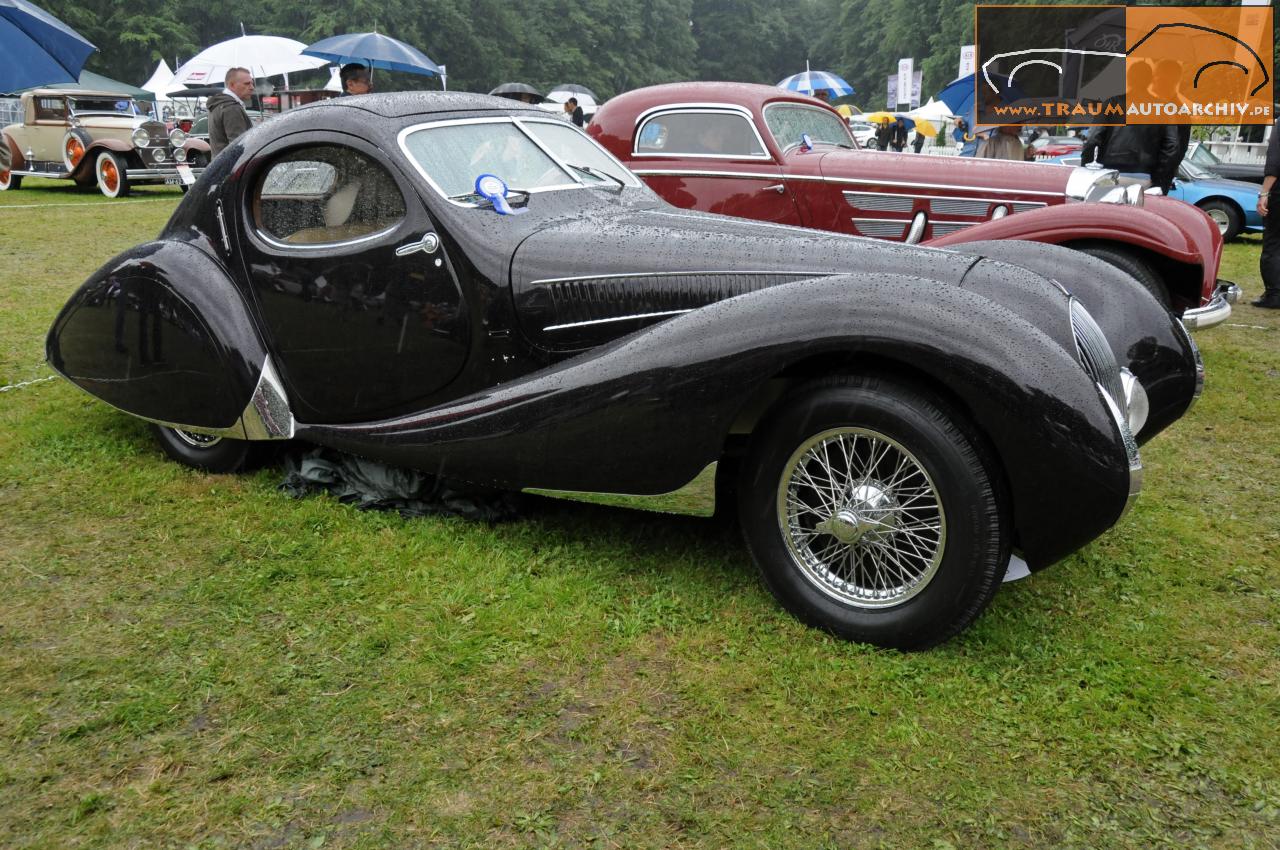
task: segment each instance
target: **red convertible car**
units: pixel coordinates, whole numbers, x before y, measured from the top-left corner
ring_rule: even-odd
[[[1027,240],[1058,244],[1086,251],[1128,272],[1183,318],[1189,328],[1207,327],[1227,319],[1240,288],[1217,279],[1222,242],[1217,228],[1202,211],[1176,200],[1145,196],[1137,185],[1122,185],[1114,171],[1089,168],[1065,169],[1035,163],[861,151],[838,113],[819,100],[768,86],[732,83],[678,83],[638,89],[612,98],[597,114],[587,131],[670,203],[680,207],[785,224],[938,247],[993,240]]]

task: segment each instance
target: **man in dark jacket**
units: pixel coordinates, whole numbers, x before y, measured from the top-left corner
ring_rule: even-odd
[[[907,130],[903,118],[898,117],[891,126],[891,132],[889,143],[892,150],[896,152],[902,152],[907,144]]]
[[[251,127],[251,122],[244,106],[252,95],[254,84],[251,72],[244,68],[233,68],[226,73],[224,90],[208,99],[206,105],[209,115],[209,141],[212,157],[216,157],[227,146]]]
[[[585,126],[584,110],[580,107],[576,97],[569,97],[564,105],[564,111],[569,117],[573,124],[579,127]]]
[[[1280,309],[1280,205],[1280,191],[1277,187],[1277,181],[1280,176],[1280,121],[1277,121],[1271,132],[1264,168],[1264,179],[1259,195],[1257,208],[1264,221],[1263,246],[1260,259],[1260,269],[1265,290],[1262,297],[1252,302],[1254,306],[1272,309]]]
[[[337,96],[351,96],[372,93],[371,71],[365,65],[358,63],[350,63],[342,67],[339,76],[343,91]]]
[[[1087,165],[1096,158],[1104,167],[1117,170],[1126,175],[1153,180],[1153,185],[1160,185],[1154,181],[1166,173],[1178,152],[1177,131],[1172,125],[1152,125],[1100,126],[1091,131],[1082,151],[1080,164]]]

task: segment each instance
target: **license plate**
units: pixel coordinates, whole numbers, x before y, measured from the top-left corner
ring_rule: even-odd
[[[164,177],[164,185],[180,185],[182,181],[178,175],[169,175]]]
[[[197,181],[190,166],[184,163],[176,166],[180,182],[188,186],[192,185]]]

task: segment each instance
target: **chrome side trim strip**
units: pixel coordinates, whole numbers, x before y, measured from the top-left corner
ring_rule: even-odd
[[[771,174],[764,173],[728,171],[670,169],[633,169],[633,173],[642,176],[672,176],[695,177],[722,177],[745,178],[773,180],[784,179],[791,179],[776,172]]]
[[[679,315],[692,312],[693,308],[620,316],[547,326],[542,331],[553,331],[625,321]]]
[[[970,186],[952,184],[900,181],[877,179],[864,179],[829,177],[817,178],[834,183],[860,185],[904,187],[909,188],[932,188],[956,191],[973,191],[982,192],[1036,195],[1048,197],[1062,197],[1063,192],[1051,191],[992,187]],[[1009,198],[1004,198],[999,202],[1007,202]]]
[[[613,279],[693,276],[698,275],[780,275],[795,274],[804,277],[816,277],[824,275],[808,270],[783,270],[689,270],[667,271],[642,271],[621,273],[588,275],[546,279],[538,279],[530,282],[530,285],[547,284],[580,281],[589,281]]]
[[[539,495],[611,506],[705,517],[713,516],[715,512],[715,484],[718,462],[712,462],[690,481],[676,490],[667,493],[654,495],[641,495],[555,490],[539,488],[525,488],[523,492]]]
[[[905,198],[927,200],[931,201],[940,200],[980,201],[988,203],[1015,204],[1021,205],[1047,206],[1049,202],[1041,201],[1011,201],[1007,198],[989,198],[928,194],[906,193],[875,193],[862,191],[846,190],[844,194],[846,198],[850,195],[869,194],[899,198]]]

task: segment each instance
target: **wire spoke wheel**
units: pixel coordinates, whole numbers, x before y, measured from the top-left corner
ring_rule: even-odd
[[[206,449],[211,448],[221,442],[222,437],[192,432],[176,428],[172,431],[178,438],[193,448],[200,449]]]
[[[945,516],[937,489],[917,457],[886,435],[863,428],[839,428],[820,433],[801,445],[787,462],[778,487],[778,523],[792,557],[806,578],[822,591],[848,604],[874,608],[900,604],[924,589],[941,564],[945,543]]]

